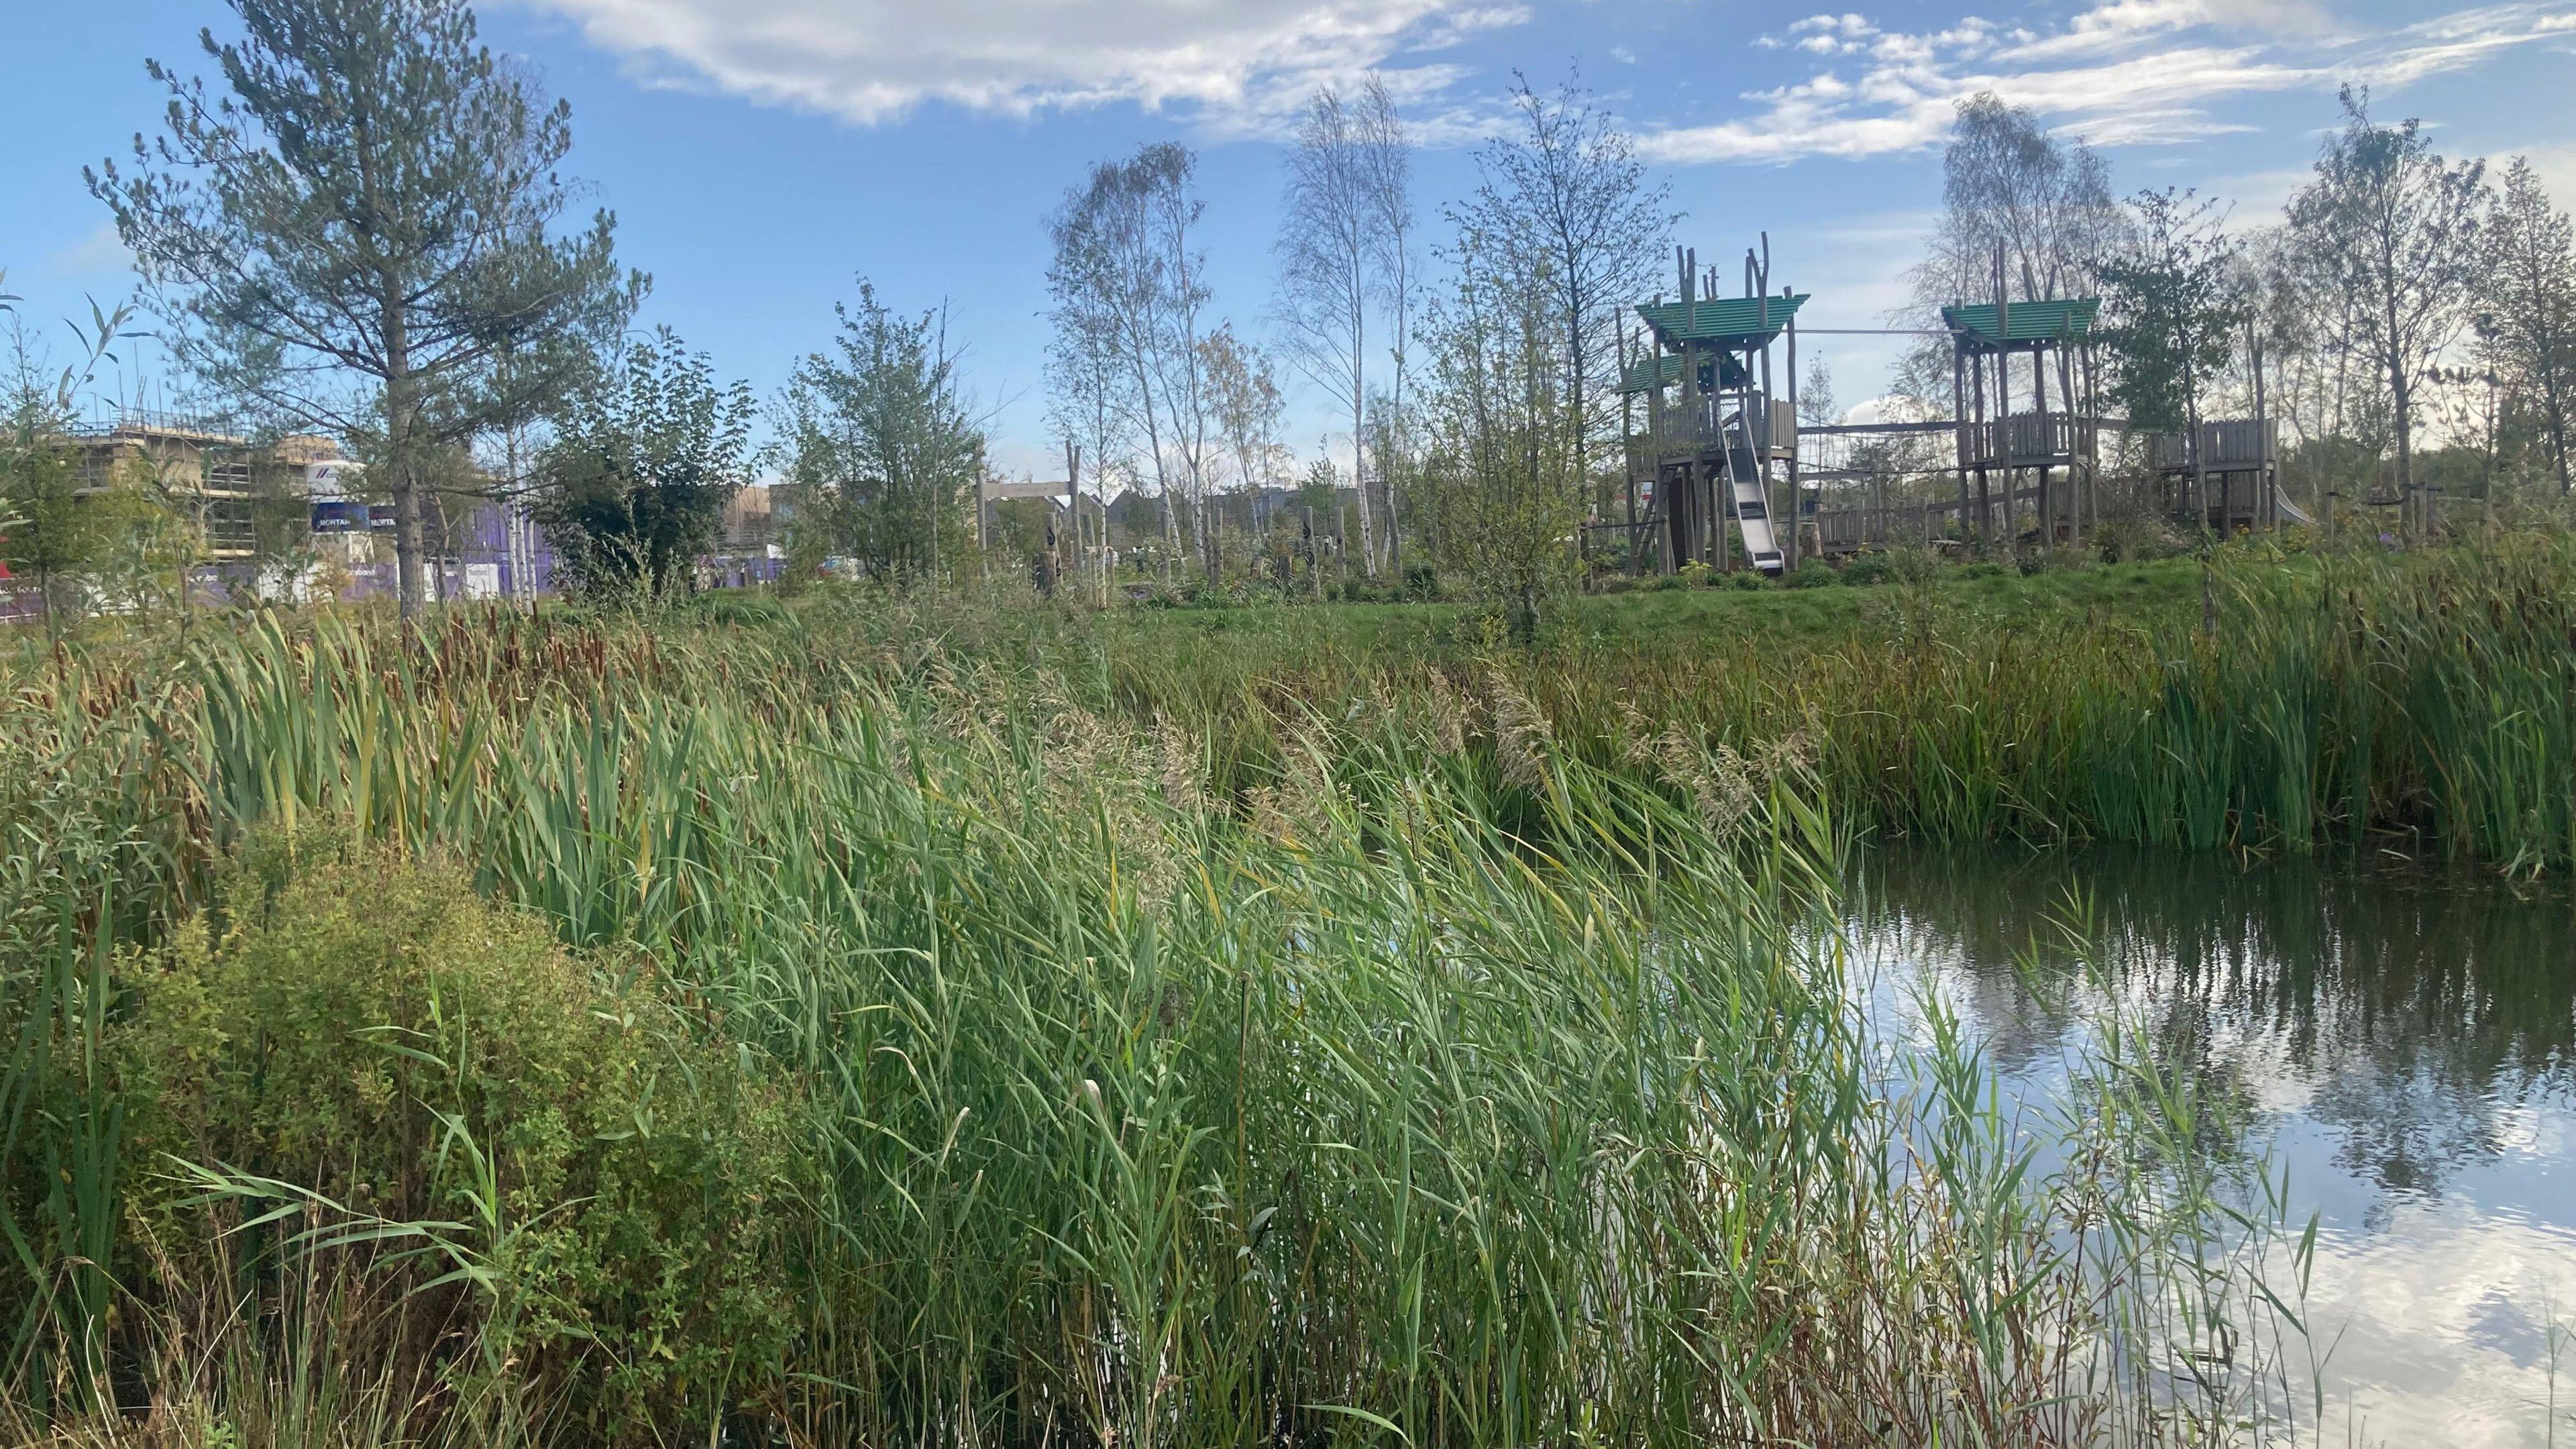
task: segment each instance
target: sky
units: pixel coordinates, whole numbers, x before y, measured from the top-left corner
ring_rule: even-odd
[[[905,311],[944,305],[1004,472],[1061,472],[1044,418],[1045,214],[1091,163],[1173,138],[1197,149],[1215,315],[1263,336],[1287,138],[1314,87],[1381,74],[1419,142],[1414,199],[1433,242],[1441,207],[1474,187],[1477,147],[1509,121],[1506,93],[1516,70],[1544,89],[1574,75],[1617,117],[1685,217],[1676,235],[1727,276],[1767,230],[1775,282],[1815,294],[1800,320],[1816,329],[1883,327],[1940,204],[1939,149],[1957,99],[1988,88],[2107,153],[2119,193],[2175,184],[2228,200],[2237,226],[2270,225],[2337,121],[2336,86],[2367,83],[2380,118],[2420,117],[2446,155],[2529,155],[2564,206],[2576,196],[2576,0],[2456,5],[2446,0],[2049,0],[2001,5],[1915,0],[1828,15],[1778,0],[568,0],[486,0],[481,33],[571,104],[582,204],[614,211],[621,258],[654,278],[639,327],[667,324],[767,397],[834,332],[833,307],[866,278]],[[0,285],[60,362],[72,348],[66,324],[133,291],[131,264],[80,175],[157,125],[165,93],[143,73],[146,57],[209,74],[195,36],[234,32],[221,0],[27,0],[8,20],[0,77]],[[1812,335],[1847,405],[1880,390],[1898,339]],[[170,385],[149,341],[127,342],[103,392],[150,396]],[[1326,444],[1333,408],[1302,387],[1292,401],[1288,438],[1307,454]]]

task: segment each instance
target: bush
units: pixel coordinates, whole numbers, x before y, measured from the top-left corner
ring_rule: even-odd
[[[237,1219],[286,1204],[317,1234],[430,1223],[345,1249],[344,1268],[390,1273],[408,1284],[415,1346],[475,1319],[481,1354],[450,1369],[470,1374],[508,1364],[596,1422],[622,1422],[688,1398],[753,1388],[785,1352],[793,1300],[784,1276],[785,1205],[795,1201],[786,1102],[744,1076],[750,1056],[677,1008],[639,959],[608,965],[567,954],[540,917],[478,898],[464,872],[322,840],[311,830],[259,844],[221,880],[215,911],[179,927],[168,950],[138,964],[140,1012],[116,1043],[138,1162],[201,1164],[194,1173],[139,1175],[136,1208],[184,1281],[197,1282],[243,1240],[220,1237]],[[463,1262],[481,1278],[428,1293],[419,1287]]]
[[[1747,567],[1723,575],[1726,586],[1738,590],[1758,590],[1773,586],[1773,580],[1759,570]]]
[[[776,594],[756,589],[728,589],[708,589],[695,597],[695,609],[700,618],[708,622],[752,625],[776,623],[787,618],[787,607]]]
[[[1959,576],[1964,579],[1988,579],[2005,577],[2008,572],[2002,564],[1988,560],[1975,560],[1962,565],[1959,571]]]
[[[1842,567],[1842,580],[1847,584],[1856,586],[1873,585],[1886,581],[1892,573],[1891,555],[1881,551],[1871,550],[1854,554]]]
[[[1807,557],[1781,581],[1788,587],[1797,588],[1829,587],[1838,585],[1843,581],[1835,570],[1822,559]]]
[[[1692,587],[1693,579],[1683,574],[1671,574],[1654,578],[1645,586],[1656,591],[1680,591]]]

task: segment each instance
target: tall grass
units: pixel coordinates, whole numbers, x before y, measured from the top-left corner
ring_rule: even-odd
[[[1639,705],[1501,666],[1361,680],[1345,695],[1276,681],[1226,698],[1164,691],[1130,659],[1015,649],[879,619],[673,637],[484,614],[411,638],[377,624],[265,620],[151,665],[73,660],[21,688],[0,727],[18,774],[0,825],[37,844],[10,898],[12,992],[45,960],[77,994],[9,1001],[9,1212],[21,1270],[0,1298],[19,1330],[9,1374],[162,1409],[146,1426],[213,1422],[287,1443],[273,1407],[313,1370],[286,1349],[339,1319],[297,1304],[380,1301],[393,1263],[359,1230],[267,1242],[212,1333],[257,1369],[180,1373],[160,1307],[209,1289],[132,1237],[41,1245],[23,1227],[112,1225],[20,1167],[74,1152],[216,1228],[259,1216],[260,1180],[201,1163],[223,1192],[172,1204],[169,1165],[124,1162],[112,1139],[117,1084],[65,1063],[115,1034],[113,960],[141,961],[207,895],[212,864],[255,834],[333,829],[466,863],[486,892],[540,911],[577,947],[648,951],[687,1019],[797,1104],[805,1167],[779,1187],[800,1226],[774,1262],[804,1316],[774,1361],[682,1357],[649,1402],[562,1375],[522,1386],[534,1407],[496,1421],[394,1370],[347,1369],[391,1437],[1019,1444],[2196,1442],[2242,1432],[2257,1374],[2207,1368],[2246,1239],[2224,1233],[2193,1130],[2162,1131],[2186,1087],[2105,1099],[2100,1149],[2046,1169],[1998,1114],[1972,1045],[1947,1035],[1912,1063],[1865,1037],[1826,919],[1841,839],[1830,810],[1864,727],[1761,685]],[[2030,808],[2014,774],[2029,723],[1981,710],[1964,649],[1926,655],[1904,734],[1918,810],[1976,830]],[[40,1406],[50,1433],[141,1434],[71,1398]],[[1714,741],[1715,705],[1800,729]],[[2199,1263],[2192,1313],[2168,1312],[2174,1264]],[[492,1368],[449,1337],[433,1376]],[[572,1324],[545,1360],[595,1358]],[[112,887],[117,911],[64,915]]]
[[[2576,539],[2515,534],[2488,551],[2284,555],[2258,541],[2222,548],[2215,566],[2216,629],[2205,632],[2179,615],[1995,611],[1925,580],[1836,594],[1853,626],[1797,641],[1761,641],[1723,632],[1656,639],[1607,629],[1570,640],[1535,663],[1529,678],[1562,737],[1607,760],[1638,718],[1738,746],[1799,736],[1809,743],[1838,819],[1856,828],[1936,839],[2090,840],[2303,852],[2322,839],[2378,836],[2528,874],[2576,865]],[[1247,760],[1265,753],[1263,700],[1287,694],[1332,709],[1359,707],[1380,687],[1404,694],[1435,664],[1457,678],[1471,668],[1453,646],[1390,665],[1318,622],[1307,631],[1230,629],[1200,639],[1164,630],[1164,647],[1101,650],[1116,704],[1133,712],[1190,714]]]

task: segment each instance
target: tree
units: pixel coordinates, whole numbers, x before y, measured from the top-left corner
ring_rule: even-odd
[[[1469,226],[1455,241],[1455,287],[1433,310],[1425,330],[1431,378],[1421,397],[1425,428],[1424,489],[1436,516],[1444,570],[1461,574],[1504,609],[1515,642],[1534,642],[1544,600],[1570,581],[1574,568],[1573,532],[1579,527],[1588,481],[1585,433],[1575,422],[1574,380],[1564,352],[1566,288],[1555,273],[1557,253],[1518,227],[1493,233]]]
[[[1383,83],[1372,75],[1355,103],[1328,85],[1310,98],[1290,157],[1281,231],[1273,249],[1279,268],[1274,309],[1292,360],[1350,416],[1354,477],[1358,481],[1363,570],[1374,578],[1379,562],[1377,531],[1367,481],[1369,319],[1381,304],[1394,313],[1395,359],[1401,376],[1412,275],[1407,252],[1410,227],[1409,160],[1397,111]]]
[[[1518,315],[1525,284],[1505,282],[1496,267],[1521,267],[1546,286],[1548,343],[1557,377],[1550,388],[1562,401],[1554,421],[1568,433],[1562,446],[1581,475],[1615,432],[1616,315],[1653,289],[1677,214],[1670,210],[1668,185],[1647,186],[1631,141],[1572,79],[1544,98],[1516,74],[1512,100],[1521,125],[1514,135],[1489,141],[1479,157],[1480,185],[1465,204],[1450,214],[1462,246],[1478,249],[1479,329]],[[1452,299],[1449,371],[1458,364],[1457,307],[1468,295],[1464,281]],[[1501,313],[1493,309],[1505,296],[1514,299]]]
[[[0,417],[0,562],[9,574],[32,581],[49,637],[60,637],[65,588],[97,562],[105,546],[104,513],[78,496],[81,481],[78,457],[68,445],[69,401],[67,390],[49,387],[13,314],[10,371]]]
[[[2570,414],[2576,414],[2576,232],[2567,213],[2553,207],[2526,158],[2515,158],[2506,171],[2504,187],[2487,217],[2485,270],[2491,295],[2482,311],[2482,347],[2516,411],[2526,415],[2545,446],[2563,496],[2570,492]]]
[[[1811,428],[1828,426],[1836,422],[1840,415],[1830,368],[1822,355],[1812,355],[1798,395],[1798,412],[1801,425]]]
[[[1391,564],[1401,556],[1403,526],[1394,474],[1404,466],[1409,448],[1407,390],[1412,325],[1419,303],[1420,278],[1414,255],[1415,218],[1411,196],[1411,148],[1395,104],[1381,77],[1372,72],[1365,80],[1355,112],[1362,149],[1365,195],[1371,216],[1379,292],[1388,323],[1391,384],[1383,405],[1369,409],[1380,420],[1370,446],[1377,455],[1387,513],[1386,553]]]
[[[877,577],[893,580],[935,578],[965,549],[978,484],[988,475],[986,438],[960,387],[959,354],[949,345],[944,308],[902,317],[881,304],[871,284],[861,279],[859,304],[837,308],[841,326],[835,354],[814,353],[799,366],[791,382],[784,411],[790,436],[786,473],[800,493],[800,527],[822,530],[834,551],[850,556]]]
[[[2223,230],[2224,213],[2215,201],[2170,188],[2140,193],[2132,203],[2137,221],[2129,243],[2097,266],[2110,319],[2100,335],[2114,372],[2108,396],[2124,409],[2132,428],[2183,435],[2194,464],[2194,501],[2205,517],[2207,478],[2200,446],[2201,405],[2213,377],[2234,358],[2236,337],[2253,317],[2253,303],[2242,286],[2242,249]]]
[[[604,360],[566,406],[541,462],[536,514],[574,579],[587,591],[655,599],[692,583],[694,562],[712,545],[727,500],[749,481],[749,428],[756,411],[746,383],[718,386],[706,353],[691,353],[668,327]]]
[[[1207,477],[1208,399],[1201,373],[1199,318],[1210,296],[1192,232],[1203,211],[1192,190],[1196,158],[1185,146],[1160,142],[1143,147],[1127,161],[1095,164],[1085,185],[1072,188],[1048,222],[1054,256],[1049,275],[1055,333],[1051,373],[1060,411],[1097,409],[1129,441],[1141,437],[1153,471],[1165,539],[1175,554],[1180,547],[1174,487],[1202,488]]]
[[[9,321],[8,373],[0,382],[0,566],[0,572],[32,579],[49,637],[60,638],[66,611],[79,607],[83,583],[95,584],[144,538],[169,532],[167,520],[143,487],[117,488],[91,493],[71,435],[78,397],[105,364],[117,361],[113,348],[131,315],[125,306],[108,312],[92,304],[92,328],[71,324],[81,348],[80,360],[49,377],[12,304],[18,299],[0,291],[0,311]]]
[[[2325,143],[2311,180],[2289,204],[2289,225],[2307,271],[2347,308],[2350,345],[2382,388],[2395,438],[2400,495],[2418,527],[2424,516],[2414,476],[2414,425],[2419,389],[2471,319],[2481,263],[2480,233],[2483,163],[2445,164],[2414,119],[2383,127],[2369,117],[2367,92],[2345,87],[2340,94],[2347,125]]]
[[[2011,300],[2073,297],[2093,292],[2097,267],[2121,242],[2126,224],[2109,188],[2108,163],[2080,138],[2060,138],[2042,127],[2033,111],[2008,104],[1989,91],[1959,101],[1943,160],[1944,210],[1924,260],[1911,271],[1913,301],[1901,314],[1918,326],[1935,327],[1941,306],[1993,298],[1995,258],[2000,247]],[[1946,400],[1952,357],[1947,341],[1932,338],[1907,356],[1896,387],[1911,396]]]
[[[646,285],[641,274],[619,275],[612,254],[613,218],[603,210],[578,234],[555,234],[571,190],[557,171],[571,144],[568,106],[543,107],[530,84],[477,43],[473,13],[459,0],[228,0],[247,32],[238,44],[199,37],[229,93],[218,97],[154,61],[146,67],[171,93],[165,132],[154,145],[137,136],[131,176],[111,162],[85,176],[137,258],[178,357],[204,375],[308,428],[336,434],[357,448],[392,494],[403,611],[415,614],[424,601],[422,483],[441,457],[501,420],[537,412],[565,396],[595,341],[622,327]]]
[[[1270,359],[1256,347],[1238,338],[1230,327],[1222,327],[1203,342],[1204,368],[1209,384],[1218,431],[1233,458],[1240,486],[1256,495],[1282,471],[1282,449],[1277,434],[1285,403]]]

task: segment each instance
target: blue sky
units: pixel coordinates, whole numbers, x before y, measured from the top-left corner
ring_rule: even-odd
[[[486,41],[523,58],[574,110],[573,171],[619,217],[621,253],[656,279],[642,324],[666,323],[766,394],[831,333],[831,306],[865,273],[896,306],[948,305],[1006,470],[1043,469],[1043,215],[1088,162],[1169,137],[1198,147],[1217,312],[1260,332],[1285,133],[1313,85],[1378,70],[1395,86],[1424,145],[1416,199],[1434,238],[1438,205],[1473,185],[1472,146],[1498,123],[1514,68],[1547,85],[1575,68],[1627,125],[1687,216],[1681,236],[1724,269],[1767,228],[1777,281],[1814,291],[1817,326],[1876,326],[1894,303],[1939,198],[1938,145],[1954,100],[1989,87],[2107,149],[2118,190],[2188,184],[2235,200],[2240,224],[2269,223],[2333,122],[2338,81],[2372,83],[2382,116],[2422,116],[2448,154],[2531,154],[2563,203],[2576,201],[2576,0],[2453,6],[2445,0],[2081,0],[1973,7],[1916,0],[1831,15],[1774,0],[1587,0],[494,0],[481,9]],[[219,0],[42,1],[12,16],[0,81],[0,266],[61,353],[69,343],[54,320],[126,294],[133,276],[78,172],[155,125],[162,99],[142,70],[147,55],[199,70],[194,33],[231,22]],[[1875,392],[1893,350],[1874,338],[1817,338],[1847,403]],[[1332,423],[1317,399],[1298,400],[1291,439],[1311,453]],[[155,372],[148,344],[131,350],[131,371]]]

